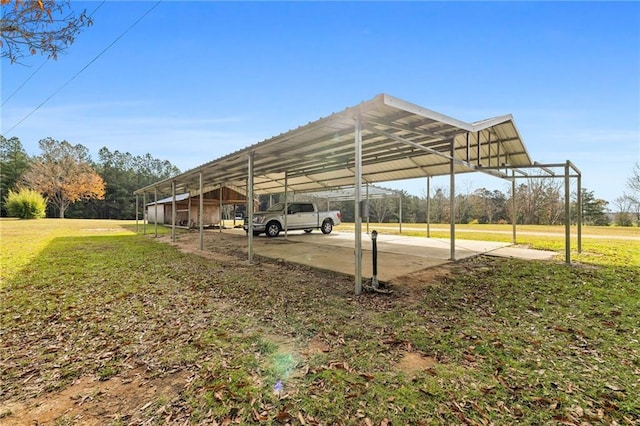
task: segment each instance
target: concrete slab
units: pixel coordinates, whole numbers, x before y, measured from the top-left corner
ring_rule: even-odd
[[[548,251],[531,249],[520,247],[504,247],[487,253],[487,254],[498,257],[502,257],[517,258],[531,260],[550,260],[554,258],[558,253],[552,251]]]
[[[354,256],[355,236],[350,232],[334,232],[326,236],[317,232],[309,234],[298,232],[289,232],[286,239],[283,234],[275,239],[262,236],[254,238],[254,253],[261,256],[302,264],[350,275],[355,275],[355,260]],[[448,239],[441,239],[380,234],[378,238],[378,279],[384,282],[409,273],[450,262],[450,244]],[[485,253],[513,257],[538,258],[530,254],[528,250],[519,248],[509,248],[509,243],[456,239],[456,259],[461,259]],[[362,234],[362,274],[364,278],[372,276],[371,235]]]

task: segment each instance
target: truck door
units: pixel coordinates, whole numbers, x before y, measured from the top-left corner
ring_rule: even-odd
[[[289,205],[288,204],[287,227],[290,229],[300,229],[303,223],[303,216],[301,210],[301,205],[294,203]]]
[[[318,226],[318,214],[315,210],[314,205],[310,203],[306,203],[301,205],[302,214],[301,225],[304,229],[309,229],[310,227],[314,227]]]

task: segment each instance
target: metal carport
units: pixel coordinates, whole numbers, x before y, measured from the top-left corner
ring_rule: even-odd
[[[362,292],[361,256],[362,250],[362,223],[360,211],[363,184],[426,177],[450,175],[451,212],[455,212],[455,177],[457,173],[482,172],[515,182],[517,176],[565,178],[565,196],[567,209],[569,204],[569,178],[576,177],[578,181],[578,201],[580,205],[580,171],[568,161],[562,165],[563,175],[551,169],[560,165],[542,165],[532,162],[511,114],[471,123],[464,122],[385,94],[381,94],[372,99],[219,158],[176,176],[137,190],[134,194],[159,193],[200,193],[222,186],[236,188],[247,195],[247,200],[253,200],[255,195],[294,192],[308,192],[350,187],[355,188],[355,294]],[[455,261],[455,214],[451,214],[451,259]],[[253,262],[253,232],[248,232],[248,262]],[[569,214],[566,218],[566,259],[570,262],[569,239]],[[249,224],[253,223],[253,208],[247,210]],[[202,249],[202,222],[200,222],[201,244]]]

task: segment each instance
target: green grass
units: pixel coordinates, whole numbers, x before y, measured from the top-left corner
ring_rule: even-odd
[[[67,220],[0,221],[2,240],[0,298],[0,401],[42,395],[62,389],[78,377],[89,374],[103,381],[143,364],[151,377],[179,370],[189,370],[192,380],[169,404],[160,399],[152,407],[167,406],[176,418],[188,412],[190,423],[282,423],[359,424],[391,422],[397,424],[632,424],[640,422],[640,271],[637,240],[588,237],[601,231],[585,230],[584,253],[574,255],[577,265],[481,257],[453,264],[451,273],[409,290],[397,287],[394,295],[352,295],[352,280],[303,268],[267,262],[247,266],[242,259],[230,264],[184,253],[153,239],[153,226],[146,235],[135,234],[133,222]],[[538,235],[558,232],[558,227],[545,231],[534,227],[521,235],[522,244],[563,251],[562,235]],[[398,362],[410,352],[437,360],[434,366],[409,373],[398,368]],[[606,235],[637,236],[637,229],[607,228]],[[137,420],[160,424],[163,420],[150,409]],[[470,232],[463,237],[511,238],[500,233]],[[327,351],[309,351],[311,339],[326,343]],[[273,391],[279,380],[283,391]],[[12,418],[0,410],[0,418]]]

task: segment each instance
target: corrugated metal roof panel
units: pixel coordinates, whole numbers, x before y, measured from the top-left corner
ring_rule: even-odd
[[[372,99],[211,161],[174,177],[140,189],[136,193],[157,189],[166,192],[171,191],[171,181],[176,182],[176,192],[198,191],[200,174],[207,185],[232,185],[239,188],[246,188],[249,155],[254,154],[254,189],[256,193],[283,193],[286,173],[289,189],[293,191],[324,190],[333,187],[353,186],[355,182],[355,120],[358,116],[362,124],[362,173],[364,182],[372,183],[449,174],[451,149],[453,143],[456,173],[475,171],[504,164],[514,167],[532,165],[531,161],[512,117],[507,115],[471,123],[467,123],[385,94],[381,94]]]

